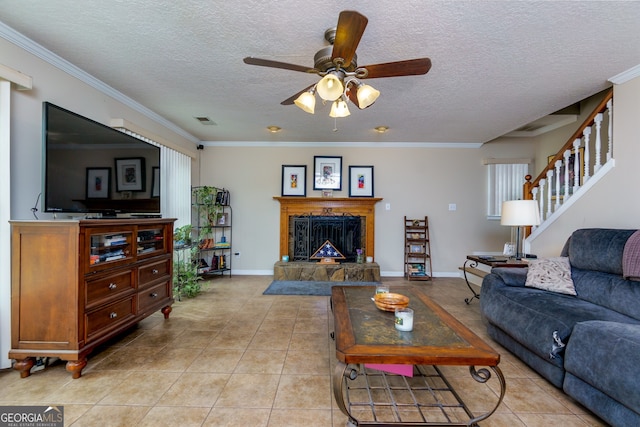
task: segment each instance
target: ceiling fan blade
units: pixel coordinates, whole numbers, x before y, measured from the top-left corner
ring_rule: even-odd
[[[332,54],[332,60],[339,58],[343,58],[343,64],[350,64],[368,22],[366,17],[355,11],[342,11],[339,16]]]
[[[251,65],[261,66],[275,68],[285,69],[295,71],[310,73],[317,73],[318,70],[309,67],[292,64],[276,61],[251,57],[245,57],[243,60],[244,63]]]
[[[351,102],[359,108],[360,108],[359,103],[357,96],[357,88],[356,84],[352,81],[350,81],[347,85],[346,91],[346,95]]]
[[[370,65],[359,67],[367,70],[368,74],[364,78],[377,78],[426,74],[431,68],[431,60],[428,58],[421,58],[417,59],[408,60]]]
[[[303,93],[308,91],[315,86],[315,83],[300,91],[292,96],[281,102],[281,105],[293,105],[295,100]]]

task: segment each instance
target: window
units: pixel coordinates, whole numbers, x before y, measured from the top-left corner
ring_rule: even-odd
[[[528,173],[529,165],[528,159],[489,159],[484,162],[488,167],[488,180],[487,219],[499,219],[501,215],[502,202],[509,200],[517,200],[523,198],[523,185],[525,181],[525,177]]]

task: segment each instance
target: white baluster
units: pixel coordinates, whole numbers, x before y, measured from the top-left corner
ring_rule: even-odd
[[[542,213],[542,205],[540,201],[539,202],[537,198],[539,187],[534,187],[531,191],[532,195],[532,199],[537,202],[539,207],[540,213],[540,218],[543,218]],[[538,227],[533,225],[532,230],[534,230]],[[545,180],[541,180],[541,182],[537,185],[541,185],[542,181],[544,181]]]
[[[587,182],[590,176],[590,139],[591,129],[592,128],[588,127],[583,130],[583,135],[585,140],[584,157],[584,171],[583,184]],[[579,158],[578,151],[576,151],[576,157],[575,155],[576,161]]]
[[[557,160],[554,165],[555,167],[555,174],[556,178],[555,183],[555,193],[556,197],[555,200],[554,211],[558,210],[560,206],[561,195],[560,188],[560,179],[561,175],[560,171],[562,164],[562,160]]]
[[[612,100],[607,101],[608,123],[608,135],[607,148],[608,146],[607,153],[606,157],[607,159],[607,163],[612,157],[612,142],[613,144],[612,137]]]
[[[579,189],[580,183],[580,163],[584,160],[579,158],[579,154],[574,157],[574,163],[573,165],[574,173],[573,194]],[[573,147],[573,153],[579,153],[579,149],[582,141],[578,138],[574,140]]]
[[[602,164],[601,157],[601,124],[603,120],[603,113],[599,113],[595,116],[594,120],[596,136],[595,143],[595,155],[594,174],[599,170]]]
[[[567,150],[563,153],[564,161],[564,178],[563,199],[562,203],[572,194],[570,190],[569,175],[570,177],[569,170],[575,166],[570,163],[571,150]]]
[[[540,213],[541,221],[545,221],[544,208],[544,198],[546,182],[546,179],[541,179],[539,182],[539,188],[540,204],[541,208]]]
[[[547,188],[547,214],[546,218],[548,218],[552,213],[552,191],[551,184]],[[552,182],[552,178],[554,173],[553,169],[549,169],[551,170],[548,170],[546,175],[547,177],[547,181],[550,183]]]

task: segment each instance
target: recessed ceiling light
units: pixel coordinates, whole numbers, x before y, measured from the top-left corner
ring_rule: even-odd
[[[193,117],[197,120],[202,124],[205,125],[218,125],[208,117],[204,116],[196,116],[198,117]]]
[[[373,129],[378,133],[386,133],[389,129],[389,127],[387,126],[378,126]]]
[[[282,130],[281,129],[281,128],[277,126],[273,125],[269,126],[266,128],[272,133],[276,133]]]

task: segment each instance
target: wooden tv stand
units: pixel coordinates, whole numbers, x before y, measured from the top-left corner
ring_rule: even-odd
[[[28,377],[37,357],[57,357],[67,361],[66,369],[71,372],[74,379],[79,378],[87,362],[87,355],[97,346],[159,310],[168,318],[173,300],[172,291],[173,219],[123,219],[28,221],[11,221],[12,275],[11,281],[12,333],[9,358],[17,360],[13,368],[19,371],[22,378]]]

